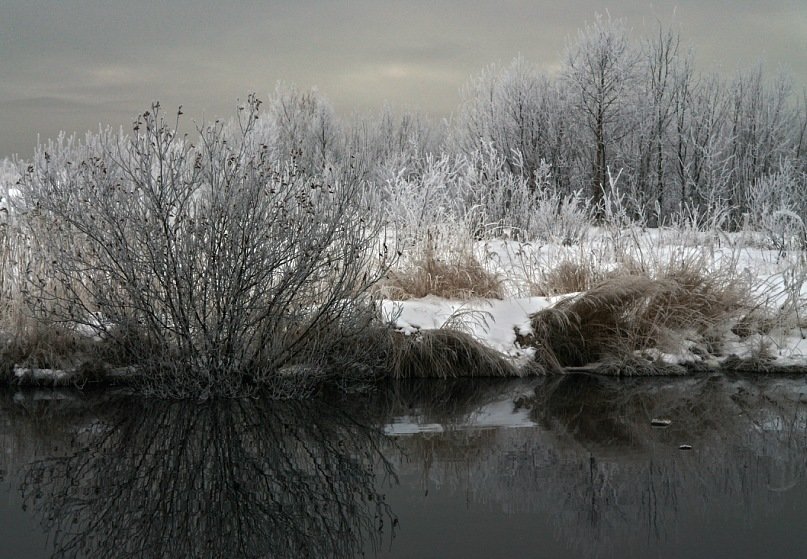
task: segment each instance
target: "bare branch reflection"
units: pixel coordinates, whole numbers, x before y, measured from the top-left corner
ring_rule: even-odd
[[[142,400],[132,400],[116,406],[107,416],[79,430],[80,450],[71,455],[32,462],[20,487],[26,503],[35,510],[52,539],[56,557],[352,557],[368,545],[378,545],[395,519],[375,485],[376,467],[391,473],[378,448],[383,435],[324,405],[234,400],[203,404]]]

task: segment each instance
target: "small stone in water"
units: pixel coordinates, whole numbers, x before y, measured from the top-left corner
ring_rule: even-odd
[[[655,427],[668,427],[673,422],[669,419],[668,419],[655,418],[651,420],[651,425]]]
[[[679,450],[691,450],[692,448],[692,446],[688,444],[682,444],[679,446]]]

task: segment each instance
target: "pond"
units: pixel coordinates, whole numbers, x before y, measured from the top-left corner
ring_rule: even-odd
[[[0,464],[0,557],[464,557],[807,557],[804,521],[807,516],[807,378],[713,376],[651,379],[614,379],[572,375],[544,379],[492,381],[414,381],[389,385],[371,394],[323,398],[304,402],[279,402],[261,399],[199,403],[157,401],[107,393],[13,391],[0,394],[0,436],[4,448]]]

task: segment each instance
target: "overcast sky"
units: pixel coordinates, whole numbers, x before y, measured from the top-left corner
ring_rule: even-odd
[[[807,7],[804,0],[682,0],[673,3],[540,0],[394,0],[221,2],[209,0],[52,0],[3,0],[0,15],[0,157],[31,154],[39,136],[43,140],[62,130],[83,132],[103,124],[125,124],[157,98],[169,109],[183,103],[186,114],[197,119],[232,115],[237,100],[253,90],[266,99],[280,79],[305,88],[315,86],[329,99],[340,115],[378,110],[384,103],[446,117],[456,108],[463,83],[492,62],[507,63],[519,54],[551,72],[559,67],[566,44],[598,12],[625,19],[637,37],[660,22],[679,28],[684,43],[694,49],[698,69],[730,72],[761,60],[772,73],[782,65],[792,74],[799,88],[807,85]]]

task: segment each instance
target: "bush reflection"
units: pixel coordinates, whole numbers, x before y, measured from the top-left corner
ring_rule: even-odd
[[[376,467],[386,465],[379,451],[380,434],[329,407],[248,400],[197,404],[134,400],[109,406],[97,421],[82,426],[76,437],[81,449],[70,455],[44,459],[30,464],[22,484],[23,499],[36,511],[53,541],[56,557],[113,557],[136,556],[161,557],[351,557],[368,543],[377,545],[394,520],[382,494],[375,490]]]

